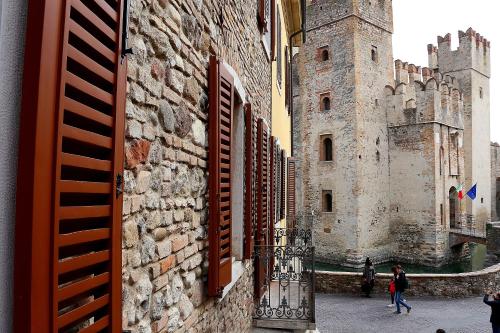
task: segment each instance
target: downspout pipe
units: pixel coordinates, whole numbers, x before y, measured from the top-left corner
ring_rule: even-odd
[[[305,0],[301,0],[301,14],[302,20],[301,25],[301,29],[291,34],[289,38],[290,51],[289,54],[289,62],[290,64],[289,69],[289,73],[290,83],[288,88],[289,90],[289,99],[290,97],[289,104],[290,111],[291,131],[291,153],[292,158],[294,155],[294,137],[293,133],[294,123],[293,117],[294,119],[293,88],[293,47],[292,45],[294,37],[302,33],[302,40],[304,44],[306,40],[306,15]]]

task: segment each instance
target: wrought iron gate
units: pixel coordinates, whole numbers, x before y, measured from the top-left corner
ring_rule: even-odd
[[[311,228],[303,229],[275,228],[273,238],[273,245],[255,247],[254,257],[265,267],[264,292],[255,304],[254,318],[258,323],[273,322],[273,327],[278,328],[276,322],[286,325],[280,328],[301,328],[314,329],[315,324],[315,301],[314,294],[315,286],[314,247],[312,243],[312,235]]]

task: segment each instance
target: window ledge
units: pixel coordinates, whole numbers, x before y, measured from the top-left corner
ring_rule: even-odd
[[[221,298],[218,299],[218,302],[221,302],[229,292],[236,284],[245,271],[245,266],[243,262],[244,261],[237,261],[233,256],[232,269],[232,274],[231,281],[228,285],[224,287],[223,293]]]

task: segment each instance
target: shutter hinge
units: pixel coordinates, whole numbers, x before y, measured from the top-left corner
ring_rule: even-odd
[[[123,192],[123,177],[119,172],[116,176],[116,198],[118,198]]]
[[[121,56],[122,64],[125,57],[130,54],[133,54],[133,49],[128,47],[128,41],[129,19],[129,11],[130,5],[129,0],[124,0],[123,10],[123,14],[122,18],[123,22],[122,31],[122,45]]]

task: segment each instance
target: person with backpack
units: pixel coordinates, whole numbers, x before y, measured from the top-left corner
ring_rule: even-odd
[[[406,279],[406,274],[400,265],[395,266],[397,267],[393,267],[393,272],[395,276],[395,283],[396,289],[395,298],[397,311],[394,313],[399,314],[401,313],[401,305],[407,309],[407,313],[409,314],[412,308],[409,304],[407,304],[403,297],[403,294],[406,289],[408,289],[409,285],[407,278]]]
[[[492,325],[492,329],[493,333],[500,333],[500,293],[496,293],[494,294],[490,293],[485,295],[484,294],[483,302],[491,307],[491,312],[490,321]],[[493,300],[490,300],[490,296],[492,296]]]

